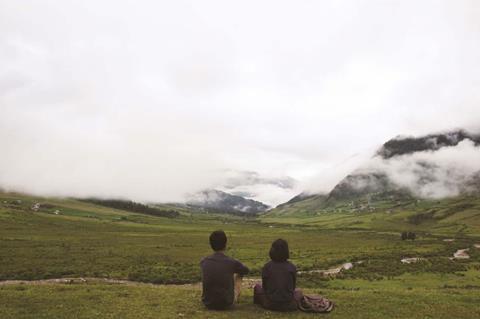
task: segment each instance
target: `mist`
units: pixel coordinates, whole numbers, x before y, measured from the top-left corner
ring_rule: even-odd
[[[367,188],[379,191],[385,190],[385,183],[391,188],[399,190],[408,190],[414,197],[428,199],[439,199],[468,194],[477,194],[480,180],[480,146],[475,146],[475,142],[466,138],[455,146],[445,146],[438,149],[417,152],[385,158],[375,153],[365,159],[356,167],[351,169],[333,184],[332,188],[322,192],[328,194],[337,183],[348,183],[353,189],[360,190]],[[352,178],[344,179],[348,174]],[[363,178],[355,178],[355,176],[363,176]],[[381,176],[379,180],[376,176]]]
[[[4,1],[0,5],[0,188],[43,195],[118,197],[150,202],[183,201],[186,195],[208,188],[227,189],[229,177],[226,171],[251,171],[266,179],[292,178],[296,182],[290,189],[263,182],[235,186],[234,192],[250,193],[251,197],[273,206],[304,190],[315,192],[327,191],[352,170],[364,164],[379,145],[399,134],[417,135],[454,128],[478,129],[480,89],[480,3],[475,1],[272,1],[231,3],[222,1],[185,1],[165,2],[143,1]],[[416,181],[402,175],[405,165],[414,171],[417,159],[406,159],[401,163],[381,163],[400,184],[415,188]],[[438,183],[432,189],[420,188],[425,197],[441,194],[447,177],[438,176]],[[449,168],[456,179],[472,172]],[[439,158],[438,174],[449,166],[448,160]],[[478,152],[467,145],[461,150],[476,158]]]
[[[475,175],[480,176],[480,147],[476,147],[472,141],[468,140],[464,140],[454,147],[445,147],[435,151],[416,152],[415,154],[399,156],[388,160],[380,160],[377,156],[370,164],[370,168],[374,167],[378,170],[385,172],[392,182],[401,187],[409,189],[412,193],[419,197],[428,198],[441,198],[457,196],[463,193],[469,193],[468,184]]]

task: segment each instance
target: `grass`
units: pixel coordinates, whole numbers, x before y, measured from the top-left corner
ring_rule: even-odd
[[[239,305],[230,311],[208,311],[199,303],[201,291],[199,286],[151,286],[147,285],[127,286],[100,284],[74,285],[8,286],[0,287],[0,298],[5,306],[0,309],[0,317],[7,319],[12,318],[149,318],[308,318],[324,316],[300,313],[279,314],[264,310],[252,303],[252,293],[250,289],[243,292]],[[444,278],[419,277],[413,278],[402,278],[381,283],[373,283],[360,280],[343,283],[339,280],[332,288],[306,289],[306,293],[320,293],[334,300],[338,307],[327,317],[332,318],[478,318],[480,314],[480,288],[445,288],[439,286]],[[455,282],[455,278],[445,280]]]
[[[364,261],[335,278],[325,278],[317,274],[300,274],[298,284],[309,292],[323,294],[335,301],[339,307],[328,317],[337,318],[477,318],[480,314],[480,249],[473,248],[473,244],[480,243],[479,233],[474,233],[477,211],[471,206],[460,214],[451,213],[444,207],[431,216],[442,215],[436,220],[421,220],[419,225],[408,224],[409,212],[396,212],[391,220],[382,218],[386,213],[378,212],[358,215],[326,213],[321,216],[266,218],[256,220],[205,214],[196,215],[184,210],[179,218],[163,218],[116,210],[70,199],[37,198],[20,194],[0,193],[0,280],[15,279],[27,280],[66,277],[98,277],[122,279],[159,284],[197,283],[200,279],[198,261],[209,253],[208,236],[213,229],[224,229],[229,237],[229,255],[239,259],[252,269],[252,276],[258,276],[262,265],[268,261],[268,249],[273,240],[280,237],[287,239],[291,247],[291,260],[300,270],[325,269],[349,261]],[[313,317],[305,314],[276,315],[251,304],[251,291],[247,290],[235,312],[208,312],[200,305],[200,286],[130,285],[126,286],[96,283],[80,285],[16,285],[0,286],[0,318],[155,318],[183,317],[188,318],[236,318]],[[470,247],[471,260],[453,261],[448,259],[457,249]],[[401,241],[399,232],[405,227],[417,231],[418,239],[414,241]],[[405,257],[425,257],[426,261],[409,265],[401,264],[400,259]],[[34,202],[49,203],[37,213],[30,208]],[[469,231],[457,231],[461,224],[467,224]],[[455,237],[455,242],[443,242],[446,237]],[[427,225],[434,226],[436,231],[429,230]]]
[[[396,202],[385,200],[372,201],[362,198],[354,202],[341,202],[334,206],[326,208],[318,208],[314,198],[280,207],[268,212],[261,217],[262,221],[268,223],[305,225],[314,225],[322,228],[333,229],[360,229],[382,231],[412,231],[428,233],[445,236],[454,234],[476,236],[480,236],[480,198],[476,196],[465,196],[461,197],[439,200],[418,200],[406,199]],[[368,209],[351,208],[351,207],[368,207]]]

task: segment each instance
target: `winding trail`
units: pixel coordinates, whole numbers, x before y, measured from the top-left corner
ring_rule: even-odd
[[[356,264],[360,264],[364,262],[365,261],[359,261],[354,263],[348,262],[336,267],[328,269],[322,270],[316,270],[302,271],[298,271],[298,274],[315,274],[313,273],[321,274],[325,276],[327,276],[336,275],[340,273],[344,270],[348,270],[353,268],[355,263]]]
[[[417,262],[425,260],[425,258],[417,257],[413,257],[411,258],[405,258],[401,259],[401,262],[404,264],[408,264],[417,263]]]
[[[52,279],[32,280],[10,280],[0,281],[0,286],[13,285],[39,285],[62,284],[78,284],[97,283],[118,284],[122,285],[139,286],[165,286],[165,284],[157,284],[140,282],[125,280],[105,278],[93,277],[74,277],[70,278],[56,278]],[[192,284],[171,284],[177,286],[181,286],[190,287],[200,285],[200,283],[196,283]]]
[[[466,249],[460,249],[455,252],[453,256],[453,259],[469,259],[470,257],[467,252],[469,251],[469,248],[464,248]]]
[[[58,278],[35,280],[8,280],[0,281],[0,286],[11,285],[38,285],[61,284],[79,284],[98,283],[115,284],[135,286],[163,286],[192,287],[201,286],[201,282],[184,284],[160,284],[148,283],[118,279],[95,277],[70,277],[66,278]],[[357,261],[359,262],[352,263],[348,262],[336,267],[324,270],[319,270],[317,269],[305,271],[298,271],[297,274],[321,274],[325,276],[329,276],[339,274],[341,271],[350,269],[354,267],[354,264],[360,264],[365,261]],[[241,285],[245,288],[253,288],[254,285],[261,282],[261,278],[255,277],[244,277]]]
[[[159,284],[140,282],[126,280],[95,277],[72,277],[70,278],[59,278],[36,280],[10,280],[0,281],[0,286],[17,285],[52,285],[57,284],[66,285],[89,284],[101,283],[106,284],[112,284],[132,286],[146,286],[155,287],[170,286],[191,288],[196,287],[201,288],[201,282],[182,284]],[[243,288],[252,288],[257,283],[261,282],[261,278],[244,278],[242,283]]]
[[[201,287],[201,282],[182,284],[159,284],[139,282],[120,279],[116,279],[96,277],[71,277],[69,278],[59,278],[36,280],[8,280],[0,281],[0,286],[15,285],[40,285],[63,284],[79,284],[98,283],[115,284],[131,286],[147,286],[156,287],[165,286],[188,287]],[[361,264],[365,261],[358,261],[354,263],[348,262],[336,267],[322,270],[318,269],[302,271],[298,271],[298,274],[320,274],[324,276],[333,276],[339,274],[344,270],[348,270],[353,268],[355,264]],[[257,283],[261,282],[261,278],[251,277],[245,277],[242,282],[242,286],[245,288],[252,288]],[[451,260],[458,259],[467,259],[471,257],[468,254],[469,248],[460,249],[455,252],[453,257],[450,257]],[[405,258],[400,261],[403,263],[413,263],[426,259],[419,257],[414,257],[412,258]],[[480,249],[480,244],[475,244],[474,247]]]

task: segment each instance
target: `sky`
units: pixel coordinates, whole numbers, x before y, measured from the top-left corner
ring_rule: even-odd
[[[301,1],[55,1],[0,0],[0,188],[45,195],[118,197],[157,202],[182,201],[186,195],[207,188],[223,188],[229,177],[225,172],[253,172],[267,182],[251,185],[238,185],[242,192],[252,192],[252,197],[274,206],[302,191],[316,192],[327,191],[386,141],[398,135],[417,135],[461,128],[480,132],[480,1]],[[277,178],[295,180],[293,187],[283,188],[270,181]]]

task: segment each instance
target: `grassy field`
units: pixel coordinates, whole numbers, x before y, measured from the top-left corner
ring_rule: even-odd
[[[69,199],[48,199],[0,192],[0,280],[29,280],[68,277],[93,277],[123,279],[156,284],[118,285],[99,283],[64,285],[0,285],[0,318],[140,318],[204,317],[213,318],[269,318],[278,317],[251,304],[251,290],[246,290],[235,312],[207,312],[199,303],[200,289],[197,283],[200,279],[198,261],[209,253],[208,236],[213,229],[224,229],[229,237],[228,254],[241,260],[252,269],[251,279],[258,277],[262,266],[268,259],[269,244],[275,239],[281,237],[290,241],[292,261],[303,271],[325,269],[347,262],[363,262],[333,278],[326,278],[316,273],[299,275],[299,286],[313,293],[321,293],[334,300],[339,307],[328,317],[337,318],[475,318],[480,317],[480,250],[473,246],[480,241],[474,225],[466,232],[458,229],[459,219],[465,224],[472,216],[458,216],[449,224],[441,231],[430,231],[424,222],[412,229],[418,232],[416,241],[401,241],[399,232],[409,225],[406,212],[401,222],[385,221],[381,227],[367,227],[366,220],[363,227],[342,227],[341,219],[352,220],[352,215],[334,216],[332,212],[319,217],[246,219],[211,215],[193,215],[184,210],[179,218],[156,217],[117,210]],[[471,259],[461,261],[449,259],[457,249],[470,248]],[[409,265],[401,264],[400,259],[405,257],[423,257],[424,261]],[[33,212],[30,208],[36,201],[43,204],[38,212]],[[380,216],[369,216],[371,224],[380,223]],[[279,317],[303,317],[298,313]],[[164,284],[189,284],[183,286]],[[455,237],[455,241],[443,241]]]
[[[319,207],[318,201],[315,197],[291,204],[287,204],[266,213],[260,218],[265,222],[316,226],[329,229],[360,229],[382,231],[412,231],[447,236],[454,234],[461,236],[466,235],[478,236],[480,232],[480,198],[476,196],[468,196],[438,200],[422,200],[406,198],[397,200],[381,199],[375,200],[367,196],[350,201],[346,200],[338,202],[326,208]]]
[[[3,305],[0,309],[1,318],[146,318],[308,318],[324,316],[300,313],[279,314],[264,310],[252,303],[252,289],[246,289],[240,298],[240,302],[232,311],[207,311],[200,303],[201,290],[199,285],[174,286],[154,285],[138,285],[130,286],[99,284],[84,284],[82,285],[70,285],[0,286],[0,297]],[[380,282],[357,280],[346,281],[340,280],[333,281],[330,287],[304,290],[308,293],[317,293],[325,295],[334,300],[337,306],[334,311],[326,316],[332,318],[478,318],[480,314],[480,301],[479,286],[475,287],[470,284],[472,280],[478,281],[478,274],[468,274],[464,276],[452,275],[407,275]]]

